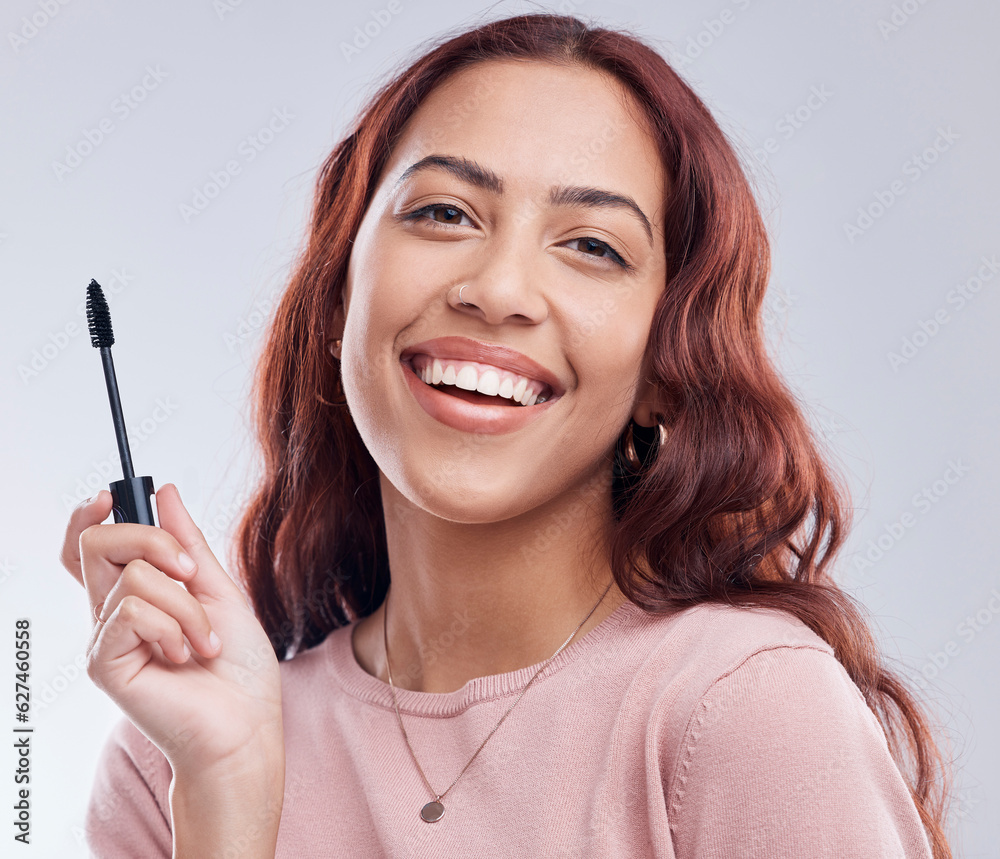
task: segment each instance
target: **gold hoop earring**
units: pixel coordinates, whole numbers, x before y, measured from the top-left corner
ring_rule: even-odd
[[[636,452],[633,431],[634,421],[630,420],[626,428],[623,455],[625,461],[634,472],[641,472],[645,465]],[[656,445],[651,461],[655,460],[666,441],[668,433],[662,419],[658,419],[654,426],[657,430],[656,437]],[[658,414],[656,418],[662,418]]]

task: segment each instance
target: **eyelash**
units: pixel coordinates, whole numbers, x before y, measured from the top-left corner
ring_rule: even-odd
[[[605,241],[590,237],[579,237],[570,241],[591,242],[604,248],[608,255],[607,259],[623,269],[631,271],[634,267],[623,258],[614,247]],[[403,216],[403,220],[414,221],[421,219],[430,212],[441,209],[450,209],[468,217],[466,213],[456,206],[445,204],[432,203]],[[426,222],[434,228],[446,228],[459,225],[442,223],[426,217]],[[598,259],[603,258],[590,254],[584,254]]]

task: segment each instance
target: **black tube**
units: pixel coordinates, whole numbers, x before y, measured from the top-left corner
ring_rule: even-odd
[[[113,513],[116,524],[124,522],[151,525],[156,525],[154,518],[150,497],[154,494],[153,482],[150,476],[128,478],[114,482],[109,485],[113,500]]]
[[[111,409],[117,443],[123,470],[123,475],[126,481],[134,479],[134,471],[130,453],[118,387],[110,347],[102,347],[100,351],[104,368],[104,373]]]

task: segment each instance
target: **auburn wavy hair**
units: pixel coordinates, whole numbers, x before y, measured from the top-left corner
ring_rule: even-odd
[[[532,14],[497,20],[443,40],[382,86],[321,166],[308,237],[273,319],[254,383],[255,423],[262,450],[262,477],[238,526],[235,561],[244,586],[280,660],[322,642],[329,632],[377,609],[387,592],[389,573],[377,468],[341,399],[339,366],[328,350],[329,328],[343,291],[352,243],[390,152],[408,119],[435,87],[464,67],[487,60],[512,59],[581,64],[614,75],[644,109],[671,182],[664,223],[668,278],[653,317],[646,357],[669,423],[669,438],[646,469],[630,474],[617,451],[612,484],[614,518],[606,546],[615,581],[628,599],[649,612],[670,613],[705,601],[780,609],[793,614],[830,644],[883,727],[892,755],[906,779],[937,859],[951,859],[944,829],[950,778],[920,705],[901,679],[887,669],[860,606],[831,580],[830,565],[849,528],[848,493],[829,467],[800,408],[767,355],[761,312],[770,269],[769,239],[752,190],[734,150],[707,108],[658,52],[630,34],[588,25],[570,16]],[[476,99],[455,107],[453,121],[476,107]]]

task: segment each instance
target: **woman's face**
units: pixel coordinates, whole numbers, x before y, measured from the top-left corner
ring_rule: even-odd
[[[651,391],[639,378],[653,311],[666,279],[662,227],[666,178],[656,147],[624,89],[611,77],[588,68],[535,62],[489,61],[459,72],[431,93],[406,126],[387,163],[352,247],[345,293],[346,315],[341,358],[344,390],[355,425],[385,477],[414,504],[442,518],[468,523],[500,521],[529,511],[583,485],[610,468],[610,452],[631,415],[650,425]]]

